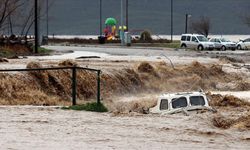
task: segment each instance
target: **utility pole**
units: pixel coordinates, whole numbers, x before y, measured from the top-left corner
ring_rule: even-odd
[[[188,14],[186,14],[186,16],[185,20],[186,18],[185,23],[185,33],[187,33],[187,28],[188,18]]]
[[[185,27],[185,33],[189,32],[188,31],[188,18],[192,17],[190,16],[192,15],[186,14],[186,18]]]
[[[100,17],[99,15],[100,19],[100,30],[99,28],[100,32],[100,37],[102,34],[102,0],[100,0],[100,13],[99,11],[100,15],[99,13]]]
[[[46,0],[46,20],[47,34],[47,39],[49,35],[49,0]]]
[[[124,29],[123,16],[123,0],[121,0],[121,33],[120,34],[121,44],[123,47],[125,43],[124,42]]]
[[[171,0],[171,42],[173,42],[173,0]]]
[[[126,22],[127,32],[129,30],[128,25],[129,27],[128,23],[129,25],[128,21],[129,23],[128,16],[128,0],[126,0]]]
[[[34,14],[35,12],[35,24],[34,28],[35,32],[34,30],[35,34],[35,53],[38,53],[38,0],[35,0],[34,6],[35,4],[34,9],[35,7],[34,11],[35,10]]]

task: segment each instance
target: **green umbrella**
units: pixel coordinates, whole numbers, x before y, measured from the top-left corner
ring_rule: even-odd
[[[117,23],[116,19],[112,18],[107,18],[105,22],[105,25],[108,25],[113,26],[117,24]]]

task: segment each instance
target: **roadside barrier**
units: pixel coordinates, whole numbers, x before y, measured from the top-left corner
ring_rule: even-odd
[[[101,82],[100,76],[101,74],[101,70],[94,69],[81,67],[73,66],[71,67],[62,67],[44,68],[39,68],[21,69],[0,69],[0,73],[3,72],[24,72],[39,71],[56,70],[63,70],[67,69],[72,71],[71,82],[72,80],[72,105],[76,105],[77,89],[77,70],[85,70],[93,72],[96,72],[97,78],[97,103],[100,104],[101,102],[100,81]]]

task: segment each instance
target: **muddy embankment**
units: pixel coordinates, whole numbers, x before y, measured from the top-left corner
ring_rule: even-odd
[[[208,91],[211,90],[223,90],[220,85],[227,85],[233,82],[234,87],[231,89],[241,91],[246,90],[250,90],[250,83],[247,81],[236,75],[226,73],[222,71],[222,67],[219,65],[213,65],[205,66],[197,62],[194,62],[190,65],[180,66],[173,68],[163,62],[150,64],[146,62],[143,62],[131,68],[127,68],[127,69],[102,72],[101,79],[101,92],[103,100],[108,99],[115,100],[110,97],[114,97],[126,95],[135,95],[139,93],[158,93],[162,92],[191,91],[201,89]],[[70,104],[71,94],[71,71],[67,70],[53,71],[37,71],[26,73],[22,73],[18,72],[14,73],[0,73],[0,104],[5,105],[14,105],[18,104],[22,105],[26,104],[31,105],[65,105]],[[81,70],[77,70],[77,98],[81,100],[87,101],[95,98],[96,94],[96,74],[92,72]],[[43,68],[41,64],[34,62],[27,64],[27,68]],[[74,62],[66,61],[58,64],[58,66],[65,66],[78,65]]]

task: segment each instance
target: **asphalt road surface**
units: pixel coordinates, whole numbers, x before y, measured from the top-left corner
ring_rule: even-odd
[[[117,56],[121,57],[126,56],[130,56],[151,57],[161,57],[161,56],[170,58],[174,61],[176,61],[176,59],[186,59],[195,60],[203,62],[211,63],[217,60],[221,57],[228,56],[226,57],[234,58],[238,60],[242,60],[246,63],[250,63],[250,52],[248,51],[237,50],[235,51],[195,51],[180,49],[163,48],[135,47],[115,47],[95,46],[97,47],[91,46],[84,46],[86,47],[78,46],[45,46],[45,49],[46,48],[60,52],[92,52],[96,54],[94,55],[99,55],[103,56],[103,54],[106,54],[112,56]]]

